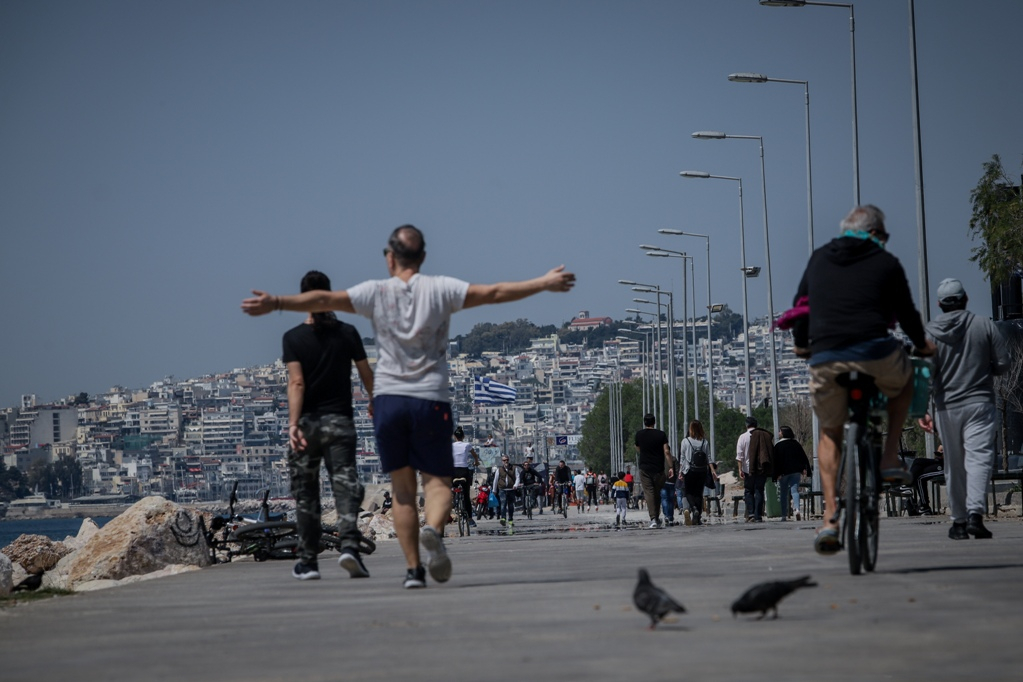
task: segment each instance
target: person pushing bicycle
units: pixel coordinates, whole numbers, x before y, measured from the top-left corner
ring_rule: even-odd
[[[836,482],[843,427],[848,415],[847,391],[835,381],[841,375],[854,370],[872,376],[878,389],[886,396],[889,428],[880,465],[883,480],[907,484],[912,477],[898,459],[899,436],[913,397],[912,364],[900,342],[888,332],[896,320],[921,356],[935,353],[934,343],[926,338],[920,315],[914,304],[905,273],[898,259],[885,250],[890,236],[885,227],[883,211],[870,204],[855,207],[841,223],[841,235],[813,252],[794,297],[794,306],[808,306],[809,313],[797,320],[793,328],[795,353],[808,359],[813,407],[820,421],[819,464],[826,517],[813,545],[818,553],[830,556],[842,548],[836,523]]]

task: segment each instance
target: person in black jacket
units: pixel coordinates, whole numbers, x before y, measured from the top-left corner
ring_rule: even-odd
[[[824,523],[815,540],[815,549],[821,554],[833,554],[841,548],[834,514],[837,508],[835,494],[839,451],[847,409],[847,391],[835,382],[838,375],[856,370],[873,376],[880,391],[888,397],[888,424],[901,425],[906,419],[913,394],[911,361],[897,340],[887,330],[896,320],[921,355],[933,355],[936,346],[926,338],[921,318],[914,305],[905,273],[897,258],[885,251],[889,235],[885,228],[883,212],[874,205],[856,206],[841,223],[842,235],[814,251],[801,280],[793,304],[806,296],[810,310],[807,322],[795,325],[794,334],[796,353],[809,358],[811,395],[821,428],[818,456],[826,514]],[[912,477],[898,459],[900,428],[892,427],[887,435],[881,465],[884,480],[908,484]]]
[[[795,439],[793,430],[787,426],[782,426],[779,430],[779,439],[774,445],[774,453],[773,457],[774,475],[773,479],[779,488],[782,521],[787,521],[790,509],[789,504],[791,499],[797,521],[801,520],[799,501],[800,503],[798,485],[802,477],[807,475],[812,469],[805,451],[800,443]]]

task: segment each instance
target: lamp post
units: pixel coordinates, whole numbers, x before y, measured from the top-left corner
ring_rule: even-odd
[[[663,397],[661,387],[661,372],[660,351],[661,347],[659,319],[658,325],[653,328],[650,349],[652,376],[651,386],[650,413],[654,414],[659,423],[662,423],[663,412],[662,407]],[[625,311],[639,315],[650,315],[659,318],[659,310],[655,313],[634,308],[629,308]]]
[[[810,102],[808,81],[790,79],[772,78],[756,73],[735,73],[728,76],[728,80],[733,82],[754,83],[772,82],[798,84],[804,85],[804,96],[806,115],[806,155],[807,177],[808,225],[809,251],[811,256],[814,249],[813,210],[812,195],[811,148],[810,121]]]
[[[689,347],[687,335],[689,327],[688,322],[688,296],[692,291],[693,299],[693,308],[695,316],[695,283],[691,288],[687,279],[687,259],[693,266],[693,257],[682,252],[651,245],[640,245],[640,248],[646,250],[649,257],[672,257],[681,259],[683,264],[683,299],[684,303],[683,348],[684,361],[683,382],[683,414],[684,418],[683,431],[689,420],[687,392],[687,388],[689,377]],[[695,349],[696,341],[694,320],[693,331],[694,365],[693,377],[694,409],[695,419],[699,419],[697,372],[695,368]],[[695,266],[690,272],[695,273]]]
[[[710,429],[710,442],[712,454],[716,457],[715,442],[715,404],[713,374],[713,357],[712,324],[711,314],[713,311],[711,291],[711,272],[710,239],[709,235],[694,233],[671,229],[661,229],[657,231],[662,234],[703,238],[706,242],[707,264],[707,303],[708,307],[707,330],[708,351],[706,360],[707,366],[707,374]],[[746,350],[747,366],[747,381],[749,376],[748,353],[748,339]],[[743,276],[744,293],[745,291],[745,275]],[[695,315],[695,303],[694,305],[694,317]],[[747,392],[749,387],[747,382]]]
[[[737,181],[739,190],[740,220],[740,244],[742,283],[743,327],[744,337],[745,391],[747,413],[752,415],[751,378],[751,365],[749,353],[749,329],[747,284],[748,270],[746,262],[744,235],[744,216],[742,182],[740,177],[716,175],[700,171],[681,171],[680,176],[687,178],[710,179],[719,179]],[[675,234],[674,231],[660,230],[667,234]],[[709,236],[708,238],[708,254],[709,252]],[[679,231],[678,234],[685,234]]]
[[[854,205],[858,206],[860,202],[859,173],[858,146],[857,97],[855,30],[854,5],[841,3],[821,2],[806,0],[760,0],[760,5],[772,7],[788,7],[819,6],[848,8],[850,14],[849,19],[851,54],[851,88],[852,110],[852,130],[854,178]]]
[[[766,173],[763,136],[734,135],[713,131],[699,131],[692,134],[695,139],[742,139],[757,140],[759,144],[762,181],[762,190],[764,225],[765,252],[767,275],[767,291],[769,316],[767,334],[772,377],[771,386],[771,393],[773,429],[779,427],[777,386],[778,380],[777,365],[773,326],[774,320],[773,296],[771,267],[766,189]]]
[[[635,331],[626,329],[619,329],[618,334],[633,334],[643,337],[638,342],[640,345],[640,356],[643,369],[641,376],[641,400],[643,413],[645,414],[649,411],[647,396],[648,392],[647,385],[649,383],[647,367],[649,355],[647,349],[649,334],[646,332]],[[625,340],[636,341],[636,339],[629,339],[628,337],[618,336],[617,338]]]
[[[673,295],[671,291],[662,291],[658,288],[652,288],[645,286],[633,287],[633,291],[641,293],[654,293],[658,296],[656,302],[643,299],[633,299],[634,302],[646,304],[654,304],[658,306],[658,326],[660,326],[660,307],[666,307],[668,320],[667,336],[668,356],[668,402],[667,406],[668,414],[667,424],[670,437],[673,443],[677,443],[677,406],[676,373],[674,354],[673,331]],[[668,297],[668,303],[664,304],[659,301],[662,294]]]

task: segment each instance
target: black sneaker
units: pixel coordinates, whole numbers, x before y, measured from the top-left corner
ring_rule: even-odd
[[[948,535],[950,539],[957,540],[969,539],[969,535],[967,531],[967,527],[966,523],[960,522],[953,522],[952,526],[950,527]]]
[[[406,589],[426,588],[426,574],[424,566],[420,565],[415,568],[409,568],[407,571],[403,586]]]
[[[316,564],[306,564],[299,562],[293,567],[293,577],[300,580],[317,580],[321,577]]]
[[[346,549],[342,553],[338,561],[339,566],[347,571],[351,578],[362,578],[369,577],[370,573],[364,564],[358,551],[350,549]]]
[[[982,514],[976,513],[971,513],[966,524],[966,532],[978,539],[988,539],[993,537],[993,533],[984,526]]]

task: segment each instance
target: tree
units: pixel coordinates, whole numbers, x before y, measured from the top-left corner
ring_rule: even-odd
[[[743,329],[743,320],[742,315],[732,311],[728,305],[724,305],[722,310],[714,315],[712,327],[713,335],[714,339],[723,341],[726,344],[734,340]]]
[[[1006,173],[998,155],[994,155],[991,160],[985,163],[983,175],[970,195],[973,209],[969,225],[972,238],[981,240],[980,245],[973,248],[971,260],[977,262],[991,283],[1005,282],[1023,266],[1023,194]]]
[[[1011,364],[1008,370],[1003,374],[995,377],[995,389],[998,399],[997,404],[1001,417],[1002,465],[1003,471],[1009,471],[1009,453],[1008,449],[1009,439],[1009,412],[1023,413],[1023,333],[1018,328],[1003,324],[1001,328],[1005,335],[1011,359]]]

